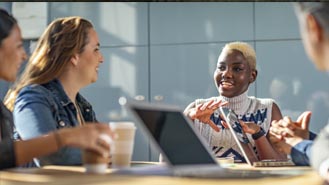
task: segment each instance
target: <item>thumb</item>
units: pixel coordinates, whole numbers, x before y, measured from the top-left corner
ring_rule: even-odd
[[[301,128],[305,130],[308,130],[311,117],[311,113],[312,114],[310,111],[306,111],[304,112],[299,116],[297,120],[298,124],[300,124]]]

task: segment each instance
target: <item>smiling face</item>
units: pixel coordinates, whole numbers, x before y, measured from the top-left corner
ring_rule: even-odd
[[[15,81],[18,71],[23,61],[26,60],[27,56],[23,46],[23,43],[20,28],[16,24],[11,31],[8,37],[3,40],[0,46],[0,78],[5,80],[11,82]]]
[[[217,67],[214,73],[214,81],[220,95],[230,98],[237,96],[245,92],[248,88],[250,83],[254,82],[258,73],[255,69],[251,69],[247,61],[240,51],[236,50],[223,50],[218,59]]]
[[[99,66],[103,61],[104,60],[102,55],[100,51],[100,46],[98,36],[96,32],[92,27],[88,31],[88,42],[85,46],[83,52],[79,54],[79,63],[78,65],[81,76],[81,80],[88,84],[92,83],[97,81],[98,77],[98,74]]]

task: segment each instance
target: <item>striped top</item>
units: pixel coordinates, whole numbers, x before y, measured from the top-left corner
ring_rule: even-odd
[[[221,96],[217,97],[219,98],[228,102],[229,102],[227,106],[224,106],[233,110],[237,114],[239,119],[248,122],[252,122],[256,123],[263,128],[266,133],[267,133],[270,127],[272,111],[273,99],[262,99],[247,95],[248,91],[238,96],[232,98],[228,98]],[[208,124],[205,124],[196,119],[195,118],[194,125],[201,134],[206,140],[209,145],[212,149],[216,157],[224,157],[233,156],[236,160],[240,160],[245,163],[245,160],[232,135],[229,129],[224,128],[221,123],[221,119],[219,115],[219,110],[215,110],[210,119],[222,129],[218,132],[214,131]],[[209,101],[211,99],[195,99],[196,105]],[[250,134],[246,134],[249,139],[257,154],[255,143]]]

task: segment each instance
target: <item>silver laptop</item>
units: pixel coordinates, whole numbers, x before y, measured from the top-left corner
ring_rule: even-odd
[[[224,119],[228,126],[237,144],[247,163],[252,166],[259,167],[265,167],[286,166],[294,166],[294,163],[290,160],[259,160],[248,138],[246,134],[243,130],[241,124],[240,124],[237,116],[234,112],[234,111],[228,108],[220,107],[220,111],[223,119]]]
[[[122,174],[132,173],[135,174],[142,174],[151,175],[152,171],[156,175],[167,175],[193,177],[208,178],[259,178],[273,176],[288,176],[300,174],[302,171],[298,172],[284,171],[268,171],[240,170],[232,170],[221,167],[217,162],[213,154],[207,146],[204,140],[194,128],[190,119],[184,116],[181,110],[177,107],[166,105],[154,104],[138,101],[128,101],[125,105],[128,110],[133,116],[138,124],[139,123],[143,131],[154,145],[162,154],[166,162],[166,167],[159,169],[160,167],[156,166],[150,169],[144,171],[138,168],[134,168],[122,171]]]

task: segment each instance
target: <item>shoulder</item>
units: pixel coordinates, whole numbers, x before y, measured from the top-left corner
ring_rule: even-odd
[[[31,103],[35,102],[36,103],[44,103],[48,102],[49,98],[50,96],[51,98],[51,93],[48,89],[41,85],[37,84],[32,84],[34,85],[29,85],[21,89],[21,90],[19,93],[15,102],[15,108],[21,106]]]
[[[50,93],[50,91],[46,88],[43,86],[39,84],[31,84],[33,85],[29,85],[21,89],[18,95],[20,98],[20,96],[33,95],[38,95],[38,94],[42,95],[46,95]]]

